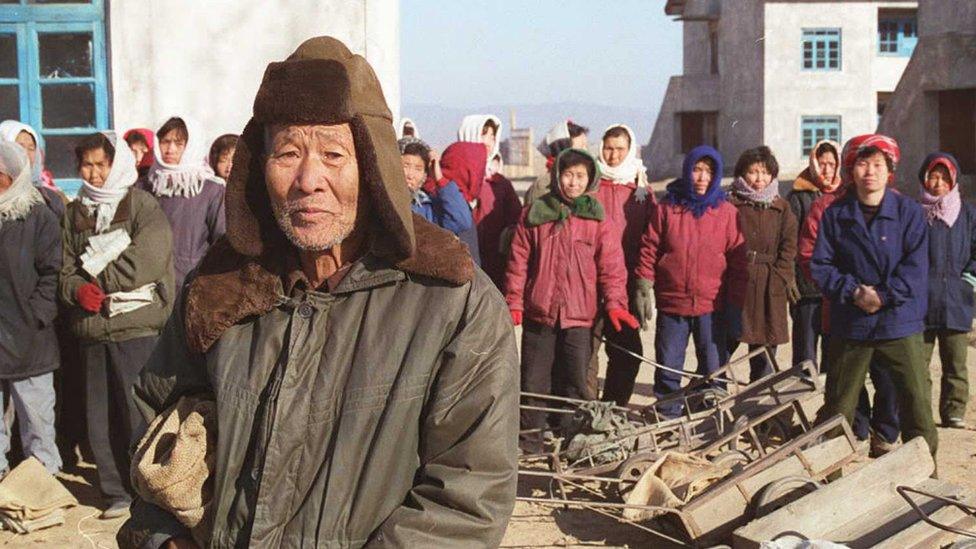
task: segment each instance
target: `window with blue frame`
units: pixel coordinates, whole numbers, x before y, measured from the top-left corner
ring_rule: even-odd
[[[841,30],[836,28],[825,28],[821,29],[802,29],[802,70],[825,71],[841,70]]]
[[[878,23],[878,48],[879,54],[887,56],[910,57],[918,41],[917,22],[917,15],[915,10],[879,10]]]
[[[43,142],[38,144],[45,154],[45,166],[62,186],[71,192],[78,184],[73,149],[78,137],[109,127],[109,117],[106,52],[104,22],[104,0],[0,0],[0,119],[16,119],[30,125],[38,131]]]
[[[815,145],[822,140],[831,140],[838,143],[841,142],[841,116],[803,116],[801,122],[801,134],[802,156],[807,157]]]

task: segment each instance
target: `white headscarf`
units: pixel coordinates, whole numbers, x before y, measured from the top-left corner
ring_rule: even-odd
[[[462,121],[458,131],[458,141],[476,143],[482,143],[482,133],[485,123],[490,120],[494,122],[498,126],[494,148],[489,153],[486,158],[490,159],[500,152],[500,147],[502,128],[501,120],[496,116],[488,114],[474,114],[465,116]]]
[[[207,180],[222,183],[220,179],[216,178],[213,170],[208,164],[209,142],[197,123],[190,118],[182,115],[165,118],[163,124],[171,118],[178,118],[184,122],[188,135],[186,147],[178,165],[167,164],[163,161],[161,145],[157,135],[157,142],[154,148],[154,161],[147,176],[148,181],[154,195],[162,197],[181,196],[189,198],[199,194]]]
[[[36,145],[35,158],[31,171],[31,180],[33,185],[40,186],[44,184],[43,176],[44,162],[43,142],[41,140],[38,133],[30,126],[22,123],[16,120],[6,120],[0,123],[0,139],[4,142],[16,144],[16,138],[21,132],[25,132],[32,136]]]
[[[6,174],[13,180],[12,184],[6,191],[0,192],[0,227],[4,221],[23,219],[27,215],[33,206],[45,202],[42,196],[32,183],[30,165],[27,153],[18,144],[4,141],[0,143],[0,173]]]
[[[545,157],[549,158],[553,154],[550,148],[553,143],[561,139],[571,139],[567,121],[561,121],[551,128],[537,145],[537,150]]]
[[[130,187],[136,182],[138,176],[133,155],[125,142],[120,146],[118,136],[114,131],[101,132],[115,148],[114,158],[110,172],[102,187],[95,187],[84,181],[79,191],[78,198],[91,214],[93,210],[96,214],[95,233],[103,233],[109,227],[114,217],[119,204],[129,191]]]
[[[413,137],[420,139],[419,130],[416,123],[412,119],[408,118],[403,118],[395,129],[396,129],[396,135],[398,140],[405,137],[404,132],[405,127],[408,126],[412,127],[414,132]]]
[[[626,156],[620,164],[614,167],[609,166],[603,152],[603,147],[601,146],[598,160],[601,176],[605,179],[611,180],[616,184],[626,184],[638,182],[643,178],[643,186],[646,186],[646,169],[638,155],[638,147],[635,135],[631,128],[623,124],[615,124],[610,126],[604,131],[604,136],[611,128],[621,128],[626,131],[629,138],[630,146]]]

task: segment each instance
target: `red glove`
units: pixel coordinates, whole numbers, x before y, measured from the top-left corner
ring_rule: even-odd
[[[520,310],[511,310],[510,312],[512,320],[514,326],[518,326],[522,324],[523,316],[523,312]]]
[[[619,332],[622,328],[621,323],[625,324],[631,328],[634,329],[638,328],[639,324],[636,318],[626,310],[622,309],[613,309],[608,312],[608,316],[615,331]]]
[[[107,298],[102,289],[94,283],[86,283],[78,288],[75,295],[77,301],[83,309],[92,313],[96,313],[100,311],[103,301]]]

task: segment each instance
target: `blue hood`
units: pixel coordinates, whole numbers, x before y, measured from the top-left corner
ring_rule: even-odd
[[[675,180],[668,185],[666,199],[675,204],[682,205],[689,209],[696,218],[701,217],[708,209],[717,207],[727,199],[725,193],[721,188],[721,182],[724,166],[721,154],[711,146],[701,145],[688,152],[685,156],[682,172],[682,178]],[[698,195],[694,192],[692,182],[692,171],[695,164],[702,159],[708,157],[714,161],[716,169],[708,189],[704,195]]]

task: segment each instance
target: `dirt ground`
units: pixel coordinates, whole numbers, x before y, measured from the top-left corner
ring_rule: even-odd
[[[633,527],[585,510],[558,510],[521,502],[516,507],[502,544],[506,548],[543,547],[664,547],[660,540]],[[65,525],[25,535],[17,535],[0,530],[0,547],[111,549],[117,547],[113,536],[125,519],[106,521],[97,519],[102,503],[93,484],[96,480],[94,466],[85,466],[79,472],[59,474],[59,478],[78,499],[81,505],[69,510]],[[941,478],[976,490],[976,431],[940,429],[939,471]],[[633,403],[639,405],[651,402],[652,367],[648,366],[641,369]],[[976,393],[976,351],[969,356],[970,395]],[[653,358],[653,331],[643,333],[645,354]],[[788,364],[790,357],[789,345],[778,348],[777,361]],[[967,417],[971,424],[976,422],[976,398],[971,398]],[[936,358],[931,369],[934,388],[939,386],[940,372]],[[541,493],[541,487],[522,484],[520,494]],[[690,347],[686,367],[691,368],[695,362]],[[605,366],[605,357],[601,352],[601,373]],[[738,354],[745,353],[743,345]]]

